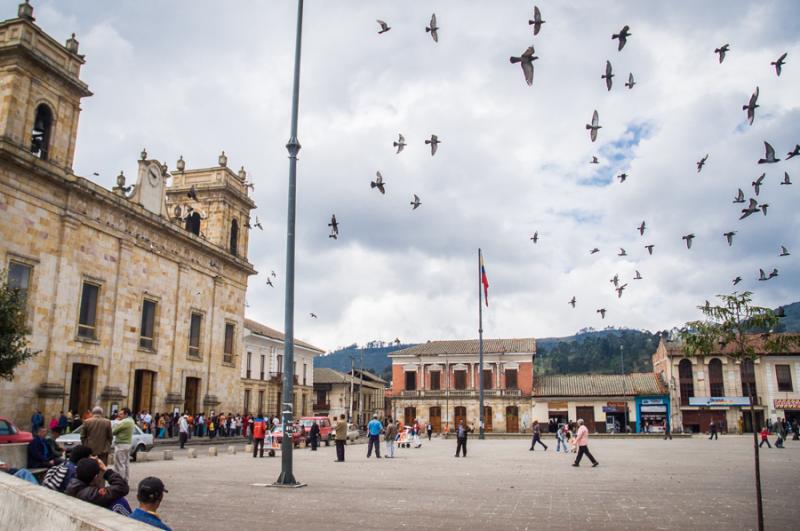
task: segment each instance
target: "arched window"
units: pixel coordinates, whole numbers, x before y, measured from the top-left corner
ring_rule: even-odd
[[[194,212],[187,217],[185,223],[185,229],[199,236],[200,235],[201,221],[201,216],[196,212]]]
[[[713,358],[709,363],[708,368],[710,387],[710,396],[715,397],[720,397],[725,396],[724,391],[723,370],[721,361],[717,358]]]
[[[680,395],[681,405],[688,405],[689,401],[689,398],[694,396],[693,377],[692,365],[690,360],[686,359],[682,359],[679,364],[679,373]]]
[[[233,219],[231,224],[230,235],[230,252],[233,256],[237,255],[238,243],[238,233],[239,231],[237,219]]]
[[[32,153],[43,160],[48,160],[48,153],[52,127],[53,119],[53,114],[50,107],[43,103],[37,107],[32,131],[31,148]]]
[[[744,359],[741,364],[741,380],[743,396],[749,397],[751,396],[756,397],[757,395],[755,373],[753,360],[749,359]]]

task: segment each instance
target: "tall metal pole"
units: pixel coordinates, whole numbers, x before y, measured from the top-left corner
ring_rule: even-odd
[[[285,344],[281,414],[282,413],[281,472],[274,486],[286,486],[291,487],[304,486],[294,479],[292,467],[292,458],[293,442],[292,437],[293,415],[294,341],[294,295],[295,273],[295,232],[296,210],[296,178],[297,156],[301,146],[297,137],[301,46],[303,6],[303,0],[298,0],[297,20],[291,122],[291,136],[286,146],[290,158],[289,174],[287,226],[286,277],[285,306]]]
[[[626,390],[625,380],[624,359],[624,345],[620,345],[621,359],[621,372],[623,389],[624,411],[624,420],[625,424],[623,430],[623,434],[627,434],[628,424],[628,404],[627,399],[625,394]]]
[[[481,259],[481,250],[479,247],[478,252],[478,281],[479,303],[479,400],[480,416],[479,439],[484,439],[484,420],[485,415],[484,404],[483,353],[483,340],[482,317],[482,282]]]
[[[351,363],[350,394],[350,398],[348,414],[348,422],[353,422],[353,401],[355,400],[354,393],[354,369],[355,367],[354,362],[354,358],[355,357],[351,356]]]

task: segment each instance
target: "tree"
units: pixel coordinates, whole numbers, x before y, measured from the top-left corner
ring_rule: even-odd
[[[26,335],[30,333],[26,326],[25,301],[24,295],[17,289],[10,287],[6,282],[0,285],[0,378],[8,380],[13,379],[15,367],[37,354],[29,349]],[[0,271],[1,278],[7,278],[5,271]]]
[[[780,317],[771,309],[752,305],[752,293],[747,291],[741,293],[735,292],[730,295],[717,295],[722,305],[712,306],[708,301],[702,306],[698,307],[705,316],[705,320],[689,322],[680,332],[684,353],[688,355],[710,355],[717,353],[725,355],[740,363],[745,360],[754,360],[762,353],[774,353],[787,352],[794,348],[800,347],[800,335],[779,334],[775,332],[779,325]],[[755,420],[753,391],[750,387],[750,413],[753,426],[753,435],[758,531],[764,530],[760,472],[759,452]]]

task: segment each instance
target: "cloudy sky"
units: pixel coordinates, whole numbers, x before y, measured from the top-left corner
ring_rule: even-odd
[[[567,336],[580,328],[612,326],[663,329],[700,317],[696,305],[718,293],[731,293],[736,275],[744,279],[736,289],[754,290],[755,302],[772,307],[800,299],[800,158],[758,166],[768,140],[782,160],[800,139],[800,18],[792,1],[728,2],[537,2],[546,21],[536,38],[528,24],[535,2],[309,0],[305,10],[299,132],[296,335],[326,348],[374,339],[414,341],[477,337],[477,248],[483,248],[491,287],[484,325],[486,337]],[[120,168],[133,175],[140,148],[171,165],[182,154],[190,167],[210,167],[224,148],[233,167],[245,166],[255,184],[256,214],[265,226],[250,236],[250,260],[261,273],[250,280],[247,315],[279,329],[283,325],[288,140],[296,6],[294,2],[117,1],[33,1],[38,24],[60,41],[75,31],[86,61],[82,76],[95,95],[84,100],[74,170],[110,187]],[[769,203],[769,212],[738,221],[740,205],[731,204],[739,186],[752,198],[751,181],[766,171],[759,202]],[[537,57],[533,87],[526,86],[520,67],[508,61],[533,43]],[[761,93],[755,123],[748,127],[742,107],[758,85]],[[603,126],[594,144],[584,127],[596,108]],[[628,23],[632,35],[621,53],[610,35]],[[435,10],[441,30],[438,45],[423,30]],[[328,239],[327,221],[334,212],[342,226],[339,240]],[[608,59],[617,73],[610,93],[600,77]],[[385,197],[368,186],[378,169],[388,183]],[[789,55],[780,79],[769,63],[785,52]],[[423,141],[434,133],[443,141],[433,158]],[[619,299],[609,280],[616,272],[628,286]],[[402,131],[409,146],[397,156],[391,143]],[[713,49],[730,42],[729,56],[720,65]],[[781,274],[769,282],[757,282],[759,268]],[[274,269],[278,275],[275,289],[265,286],[265,274]],[[18,2],[2,0],[4,16],[13,16]],[[378,36],[376,18],[386,20],[393,29]],[[622,85],[631,71],[638,84],[630,91]],[[696,236],[689,251],[680,237],[690,232]],[[423,205],[413,213],[409,203],[416,192]],[[710,156],[701,174],[694,165],[706,154]],[[721,234],[738,231],[730,248]],[[797,184],[780,186],[785,171]],[[635,229],[645,219],[648,228],[642,238]],[[630,177],[622,184],[614,177],[624,171]],[[779,258],[780,245],[794,254]],[[595,312],[607,308],[605,321]],[[648,257],[645,244],[656,245]],[[566,302],[576,296],[574,311]]]

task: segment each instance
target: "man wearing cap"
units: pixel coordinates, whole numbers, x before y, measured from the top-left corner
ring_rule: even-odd
[[[81,444],[92,449],[93,454],[97,456],[102,460],[104,464],[108,464],[108,456],[113,440],[111,421],[103,417],[103,410],[99,407],[95,407],[92,411],[92,416],[83,423],[80,434]]]
[[[164,523],[156,512],[158,509],[163,498],[163,494],[168,492],[163,483],[159,478],[153,477],[146,477],[138,485],[137,499],[141,505],[132,512],[130,517],[136,520],[140,521],[156,528],[171,531],[171,528]]]

